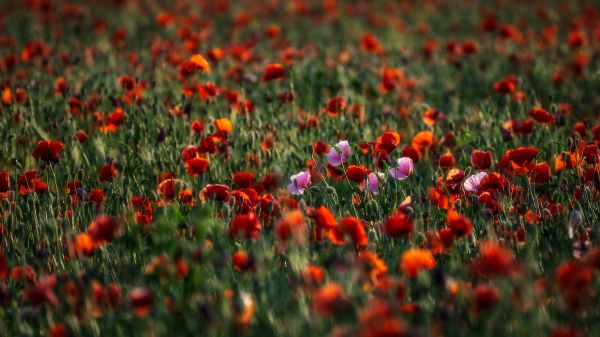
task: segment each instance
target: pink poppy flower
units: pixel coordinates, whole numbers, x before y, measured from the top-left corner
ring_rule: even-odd
[[[296,195],[302,195],[307,187],[311,184],[311,176],[309,171],[303,171],[290,177],[290,183],[288,186],[288,190],[291,194]]]
[[[330,148],[329,152],[325,155],[329,164],[335,167],[341,166],[343,162],[346,161],[350,154],[350,147],[349,142],[344,140],[345,141],[341,141],[334,146]]]
[[[397,165],[389,170],[391,176],[398,180],[404,180],[413,173],[413,160],[408,157],[402,157],[397,160]]]
[[[478,173],[470,176],[466,178],[463,184],[464,191],[476,193],[479,189],[481,182],[486,175],[487,177],[487,172],[480,172]]]
[[[365,190],[366,190],[375,194],[377,194],[379,189],[380,181],[384,179],[385,175],[384,173],[378,172],[373,172],[369,173],[366,180],[367,180],[367,184],[365,184]]]

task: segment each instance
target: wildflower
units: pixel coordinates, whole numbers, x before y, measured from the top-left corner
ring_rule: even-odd
[[[329,151],[326,155],[327,160],[329,164],[335,167],[341,166],[347,159],[350,155],[351,148],[348,141],[343,140],[336,144],[335,146],[331,147]]]
[[[375,194],[377,194],[379,189],[380,181],[384,179],[385,175],[384,173],[378,172],[372,172],[367,175],[366,181],[367,179],[367,183],[364,189]]]
[[[354,217],[346,217],[340,222],[340,226],[342,233],[348,235],[356,246],[367,246],[368,240],[364,225],[360,220]]]
[[[492,164],[492,155],[489,151],[473,150],[471,154],[470,161],[471,159],[471,164],[474,168],[478,170],[482,170],[490,168]]]
[[[338,116],[345,110],[346,104],[343,97],[339,96],[335,96],[337,97],[330,98],[327,102],[326,107],[326,111],[329,116],[334,117]]]
[[[304,216],[300,210],[293,210],[288,213],[280,220],[277,223],[274,230],[277,237],[284,242],[286,242],[292,238],[293,238],[299,242],[303,242],[306,235],[305,230],[306,229],[304,220]]]
[[[117,219],[103,215],[98,217],[88,226],[87,233],[93,241],[95,245],[100,245],[111,242],[115,235],[117,228]]]
[[[413,173],[413,160],[408,157],[403,157],[396,160],[396,166],[389,169],[390,175],[394,178],[398,180],[404,180]]]
[[[470,220],[466,216],[460,215],[454,210],[450,209],[447,214],[447,220],[446,222],[448,226],[456,236],[467,236],[471,234],[472,228],[472,224]]]
[[[256,239],[260,236],[260,232],[261,226],[258,218],[253,212],[248,214],[239,214],[235,216],[232,220],[230,224],[229,231],[230,236],[237,238],[242,237],[248,239]]]
[[[54,140],[40,140],[37,146],[34,150],[32,154],[34,158],[42,160],[48,162],[58,162],[60,153],[64,146],[62,142]]]
[[[513,253],[506,248],[494,242],[488,241],[480,245],[480,256],[472,262],[472,269],[475,274],[490,277],[506,277],[517,271],[518,267],[517,263],[514,259]]]
[[[412,248],[405,251],[402,255],[400,261],[400,266],[402,270],[407,276],[411,278],[415,278],[421,270],[430,270],[434,268],[436,264],[435,258],[434,257],[430,250],[424,249]]]
[[[154,297],[150,289],[143,287],[138,287],[131,290],[129,294],[129,300],[134,309],[136,316],[141,317],[145,317],[154,303]]]
[[[405,214],[401,212],[397,212],[392,215],[384,222],[383,227],[383,231],[387,236],[392,237],[398,237],[406,235],[409,235],[413,232],[414,228],[412,220]]]
[[[201,175],[205,173],[207,169],[209,164],[209,160],[205,158],[196,157],[188,160],[185,163],[188,173],[191,177],[195,177]]]
[[[312,305],[313,310],[314,310],[321,315],[326,316],[330,316],[340,312],[346,309],[348,302],[346,295],[342,287],[338,283],[332,282],[322,286],[313,294]]]
[[[225,185],[217,184],[209,184],[204,187],[200,193],[200,200],[209,200],[224,201],[228,201],[230,196],[229,187]]]
[[[359,183],[363,182],[365,180],[365,176],[368,172],[369,170],[365,167],[362,165],[350,165],[346,170],[346,175],[349,180],[354,182]]]
[[[472,175],[468,177],[464,180],[463,185],[464,190],[468,192],[476,193],[480,190],[481,181],[489,174],[485,172],[479,172],[479,173]]]
[[[541,108],[533,108],[529,113],[530,116],[538,122],[541,123],[551,124],[555,123],[556,120],[555,116],[554,116],[547,111]]]
[[[308,170],[299,173],[290,177],[290,183],[288,186],[288,190],[291,194],[296,195],[302,195],[311,182],[311,176]]]
[[[284,70],[281,64],[270,64],[265,67],[265,68],[262,79],[264,80],[262,81],[280,80],[284,75]]]

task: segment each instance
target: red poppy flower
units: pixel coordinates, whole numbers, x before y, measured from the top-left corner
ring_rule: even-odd
[[[474,299],[475,301],[473,309],[477,314],[490,309],[497,303],[500,298],[500,294],[499,290],[495,287],[491,285],[483,284],[478,284],[474,290]]]
[[[513,164],[513,169],[523,168],[527,167],[540,152],[536,147],[521,147],[516,149],[507,151],[505,155],[508,160]]]
[[[200,193],[200,200],[205,200],[228,201],[230,195],[228,186],[219,184],[208,184]]]
[[[472,261],[472,269],[475,274],[487,277],[506,277],[518,270],[518,266],[511,251],[504,247],[494,242],[489,241],[483,243],[480,247],[480,253],[479,257]]]
[[[438,162],[440,167],[444,169],[449,169],[454,167],[455,163],[455,159],[452,153],[445,153],[439,158]]]
[[[258,217],[253,213],[247,214],[239,214],[234,217],[231,222],[229,229],[229,233],[232,237],[237,238],[257,239],[260,235],[260,231],[261,227]]]
[[[209,164],[209,160],[205,158],[196,157],[188,160],[185,162],[187,171],[191,177],[195,177],[201,175],[205,173],[207,169]]]
[[[270,64],[265,67],[265,68],[262,79],[264,80],[262,81],[280,80],[284,75],[284,69],[281,64]]]
[[[551,114],[547,111],[543,109],[539,108],[534,108],[530,111],[529,115],[537,121],[537,122],[541,123],[554,124],[556,120],[555,116]]]
[[[94,220],[88,227],[87,232],[89,234],[95,245],[100,245],[111,242],[114,238],[117,228],[117,219],[105,215],[101,215]]]
[[[276,224],[275,229],[275,233],[278,238],[284,242],[286,242],[292,238],[295,238],[297,241],[302,242],[305,236],[305,220],[304,216],[300,210],[294,210],[289,212]]]
[[[531,181],[535,184],[541,184],[550,180],[551,176],[550,166],[547,162],[543,162],[539,164],[535,164],[532,168],[530,173],[530,177]]]
[[[110,182],[111,181],[116,177],[118,172],[116,163],[112,162],[114,163],[108,163],[102,166],[99,170],[99,181],[102,182],[106,181]]]
[[[413,161],[413,163],[417,163],[418,162],[420,158],[420,154],[419,153],[414,147],[410,146],[405,146],[402,151],[402,156],[411,158]]]
[[[344,110],[346,106],[346,104],[343,97],[339,96],[335,96],[337,97],[330,98],[327,102],[326,107],[326,111],[329,116],[334,117],[339,116]]]
[[[450,209],[447,214],[447,218],[446,222],[448,226],[456,236],[467,236],[471,234],[472,230],[472,224],[470,220],[465,216],[459,214],[454,210]]]
[[[44,193],[47,189],[47,183],[41,180],[37,175],[37,170],[30,170],[20,175],[17,180],[17,184],[19,187],[19,194],[24,195],[33,192],[38,193]]]
[[[400,142],[400,136],[397,132],[389,131],[383,134],[382,136],[378,138],[375,144],[375,153],[380,153],[384,158],[390,153],[396,149]]]
[[[25,289],[23,293],[23,298],[30,303],[35,307],[38,307],[46,303],[50,304],[54,307],[57,307],[59,303],[59,299],[54,292],[54,288],[57,283],[57,278],[54,274],[43,278],[39,281]]]
[[[244,251],[236,251],[232,256],[232,259],[234,270],[242,272],[254,270],[255,265],[254,258],[250,255]]]
[[[243,171],[241,172],[236,172],[233,176],[234,183],[240,187],[241,188],[245,188],[249,187],[253,185],[256,178],[256,176],[253,172]]]
[[[6,198],[10,195],[11,187],[10,178],[9,173],[4,171],[5,172],[0,172],[0,199]]]
[[[482,170],[490,168],[492,164],[492,155],[490,151],[473,150],[471,154],[471,165],[475,168],[479,170]]]
[[[80,129],[81,130],[76,131],[75,136],[75,137],[79,143],[83,143],[88,140],[88,136],[86,132]]]
[[[343,234],[348,235],[352,241],[354,245],[359,246],[366,246],[368,242],[368,238],[366,232],[364,224],[358,219],[354,217],[345,217],[340,223],[340,228]]]
[[[346,170],[346,175],[349,180],[354,182],[359,183],[363,182],[365,179],[365,175],[368,174],[369,170],[365,167],[362,165],[349,165],[347,169]]]
[[[58,162],[60,153],[64,146],[62,142],[54,140],[40,140],[37,146],[34,150],[32,154],[34,158],[42,160],[48,162]]]
[[[138,287],[131,290],[129,294],[129,299],[134,309],[136,316],[141,317],[145,317],[154,303],[154,297],[152,293],[149,288],[143,287]]]
[[[348,304],[348,300],[342,287],[337,283],[332,282],[325,285],[318,289],[314,294],[312,300],[312,308],[321,315],[326,316],[330,316],[340,312],[346,309]]]
[[[505,78],[497,82],[493,86],[495,91],[501,93],[512,93],[516,90],[518,81],[517,77],[514,75],[510,75]]]
[[[195,120],[190,123],[190,129],[197,133],[201,133],[204,131],[205,127],[203,123],[202,122],[198,120]]]
[[[362,50],[376,54],[381,54],[384,50],[382,46],[375,35],[373,33],[367,32],[363,34],[363,35],[360,42],[360,47]]]
[[[414,228],[412,220],[405,214],[401,212],[396,212],[387,219],[383,224],[383,231],[387,236],[394,237],[398,237],[406,235],[409,235],[413,232]]]
[[[423,155],[424,154],[426,149],[432,145],[433,145],[433,140],[434,136],[432,131],[426,130],[427,131],[422,131],[418,133],[413,137],[412,142],[412,147],[419,152],[419,154]]]

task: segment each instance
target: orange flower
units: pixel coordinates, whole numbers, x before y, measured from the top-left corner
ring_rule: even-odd
[[[434,108],[428,108],[424,113],[422,117],[422,121],[427,125],[429,126],[433,126],[439,121],[443,120],[444,116],[440,111]]]
[[[430,250],[424,249],[412,248],[407,250],[402,254],[400,262],[400,266],[403,271],[407,276],[411,278],[415,278],[421,270],[430,270],[434,268],[436,264],[435,258],[434,257]]]
[[[190,60],[197,68],[198,69],[204,72],[209,73],[211,72],[211,68],[210,65],[203,55],[199,54],[198,54],[191,56]]]
[[[214,121],[213,124],[218,134],[222,135],[226,135],[230,133],[232,130],[232,124],[230,120],[226,118],[219,118]]]
[[[312,308],[318,313],[324,316],[329,316],[341,312],[347,307],[348,301],[344,291],[340,284],[333,282],[326,284],[320,288],[314,293],[312,301]]]
[[[91,237],[88,233],[80,233],[75,237],[74,246],[77,255],[83,254],[88,255],[88,256],[93,254],[94,248],[94,243]]]
[[[433,144],[433,132],[432,132],[428,130],[426,131],[422,131],[418,133],[413,137],[412,142],[412,147],[418,151],[421,155],[424,153],[425,149]]]

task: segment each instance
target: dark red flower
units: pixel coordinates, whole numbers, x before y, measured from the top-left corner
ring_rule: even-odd
[[[471,165],[475,168],[479,170],[482,170],[490,168],[492,164],[492,155],[490,151],[473,150],[471,154]]]
[[[111,242],[114,238],[117,228],[117,219],[105,215],[101,215],[94,220],[88,227],[87,232],[93,240],[95,245],[99,245]]]
[[[281,64],[270,64],[265,67],[265,69],[263,75],[263,81],[280,80],[284,75],[284,70]]]
[[[62,142],[54,140],[40,140],[37,146],[34,150],[32,154],[34,158],[42,160],[48,162],[58,162],[60,153],[64,146]]]

